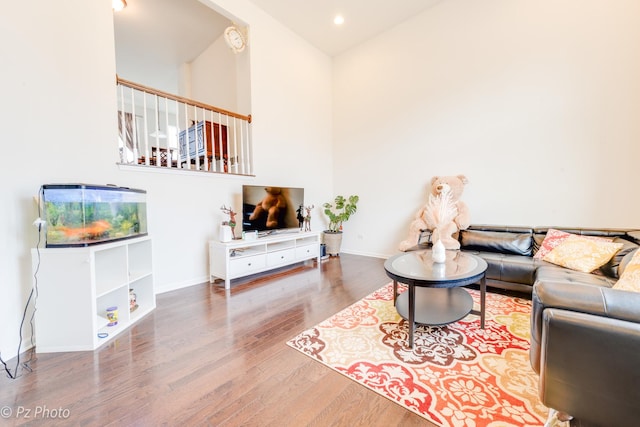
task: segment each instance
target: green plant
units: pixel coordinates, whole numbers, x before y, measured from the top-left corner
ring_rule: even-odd
[[[357,210],[357,203],[359,200],[359,196],[353,195],[347,199],[340,195],[334,199],[335,206],[328,202],[323,204],[325,214],[330,219],[328,231],[333,232],[340,232],[342,225],[342,223],[348,220]]]

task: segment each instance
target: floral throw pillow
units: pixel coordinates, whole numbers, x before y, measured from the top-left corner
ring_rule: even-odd
[[[623,243],[615,243],[607,241],[600,241],[586,238],[582,236],[570,235],[552,250],[544,256],[543,260],[571,269],[587,273],[589,273],[598,268],[606,263],[623,247]]]
[[[547,232],[539,250],[538,250],[534,256],[535,259],[544,259],[545,256],[567,238],[570,236],[575,236],[574,234],[551,228]],[[602,237],[594,236],[579,236],[590,240],[605,241],[611,241],[611,239]]]
[[[613,287],[613,289],[618,289],[630,291],[640,292],[640,250],[636,250],[636,251],[631,260],[626,266],[621,277],[620,278]]]

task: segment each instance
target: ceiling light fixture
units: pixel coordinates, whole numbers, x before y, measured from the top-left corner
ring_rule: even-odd
[[[120,11],[124,9],[127,5],[126,0],[112,0],[112,7],[115,12]]]
[[[335,25],[342,25],[344,22],[344,17],[341,15],[336,15],[333,22],[334,22]]]
[[[152,137],[152,138],[161,139],[165,139],[167,138],[167,134],[160,129],[160,115],[159,106],[158,95],[155,95],[155,107],[157,115],[156,123],[156,128],[153,132],[148,135]],[[167,107],[166,103],[167,99],[165,97],[165,107]]]

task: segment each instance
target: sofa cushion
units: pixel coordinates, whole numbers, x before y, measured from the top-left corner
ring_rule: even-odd
[[[595,236],[608,238],[610,240],[616,237],[625,238],[632,240],[629,236],[629,230],[625,229],[606,229],[584,228],[574,228],[554,226],[555,227],[537,227],[533,228],[534,254],[537,254],[549,230],[554,229],[573,234],[584,236]]]
[[[460,234],[461,249],[517,255],[524,256],[531,256],[533,243],[531,232],[510,232],[496,231],[474,230],[462,230]]]
[[[534,256],[534,258],[539,259],[543,259],[545,255],[546,255],[570,235],[569,233],[562,231],[554,229],[549,229]]]
[[[601,287],[610,288],[615,284],[616,280],[606,276],[602,276],[571,270],[550,264],[548,264],[538,267],[534,276],[534,282],[557,283],[571,283],[588,285]]]
[[[564,240],[543,258],[546,261],[571,269],[583,272],[588,273],[600,267],[606,263],[622,248],[623,244],[604,241],[599,241],[593,240],[580,236],[571,235]]]
[[[626,267],[633,258],[635,255],[636,251],[632,251],[624,256],[621,261],[618,268],[619,275],[623,274],[623,273],[626,268]],[[637,249],[637,251],[640,251],[640,249]]]
[[[633,252],[640,247],[638,244],[628,241],[628,240],[616,237],[613,241],[615,243],[622,243],[623,245],[622,249],[615,254],[612,259],[600,268],[600,271],[607,276],[615,278],[619,278],[621,274],[620,269],[621,263],[624,258],[629,254]]]
[[[531,256],[513,255],[491,252],[463,250],[466,252],[479,256],[485,260],[488,265],[486,273],[486,279],[512,283],[519,283],[529,285],[533,285],[536,268],[547,262],[535,260]]]
[[[551,228],[547,232],[544,239],[541,244],[539,249],[535,252],[534,258],[540,259],[544,259],[545,256],[570,236],[574,235],[574,234],[559,230]],[[595,236],[583,236],[584,238],[589,239],[604,241],[611,241],[611,239],[603,237]]]
[[[635,250],[631,259],[623,268],[623,272],[619,280],[614,284],[613,288],[623,290],[638,292],[640,292],[640,250]]]

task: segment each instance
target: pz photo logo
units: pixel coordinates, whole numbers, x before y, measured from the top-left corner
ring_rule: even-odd
[[[70,415],[70,410],[65,408],[50,408],[45,405],[40,406],[36,406],[32,408],[21,406],[14,407],[8,406],[4,406],[0,408],[0,418],[5,419],[15,418],[16,419],[68,419]]]

